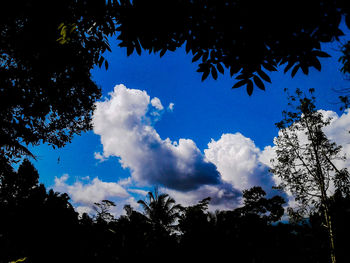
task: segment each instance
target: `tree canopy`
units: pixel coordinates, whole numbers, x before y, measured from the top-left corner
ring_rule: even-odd
[[[335,192],[342,195],[348,195],[350,187],[350,178],[348,170],[338,168],[335,161],[338,160],[345,160],[341,153],[341,147],[327,138],[324,132],[325,127],[330,124],[331,118],[324,117],[321,112],[316,110],[315,103],[315,97],[308,98],[298,89],[295,96],[291,96],[291,107],[294,100],[298,102],[294,110],[284,112],[284,119],[276,125],[280,130],[279,135],[274,142],[276,146],[276,157],[272,161],[272,167],[271,172],[280,177],[282,181],[280,185],[283,189],[288,190],[292,193],[298,206],[297,211],[293,211],[290,207],[291,215],[309,216],[311,211],[318,208],[324,218],[324,223],[329,235],[329,242],[331,250],[331,262],[336,263],[334,230],[332,214],[330,211],[330,204],[329,199]]]
[[[313,262],[327,263],[329,250],[327,242],[327,232],[323,225],[322,209],[316,209],[307,224],[272,222],[279,219],[283,210],[283,197],[265,198],[265,191],[257,186],[243,192],[243,206],[230,210],[207,211],[211,198],[203,199],[196,204],[178,209],[175,200],[165,193],[153,192],[147,196],[152,198],[138,211],[129,205],[125,206],[126,214],[116,218],[110,211],[111,207],[120,204],[105,200],[95,204],[96,216],[85,214],[78,215],[69,201],[68,195],[46,190],[44,186],[38,182],[38,172],[28,160],[24,160],[16,171],[0,158],[0,243],[2,250],[0,262],[95,262],[128,262],[132,261],[155,262],[164,262],[195,261],[208,262],[233,260],[246,263]],[[350,232],[349,220],[350,216],[350,196],[337,193],[329,199],[329,211],[332,215],[336,237],[338,262],[348,262],[348,244],[344,241]],[[176,231],[160,231],[154,225],[161,225],[173,230],[176,225]],[[267,217],[274,214],[270,219]]]
[[[345,1],[330,0],[292,1],[284,1],[270,0],[266,1],[216,0],[179,0],[163,1],[159,0],[145,1],[140,0],[130,1],[126,0],[119,3],[116,14],[116,21],[118,25],[120,46],[127,48],[128,55],[135,51],[140,55],[142,49],[151,52],[160,52],[160,56],[164,55],[166,51],[173,51],[185,44],[187,52],[192,52],[194,61],[201,60],[197,71],[202,73],[202,80],[206,79],[210,73],[215,80],[218,76],[218,72],[224,74],[224,67],[239,81],[234,84],[233,88],[245,86],[249,95],[253,92],[254,85],[262,90],[266,89],[263,81],[271,82],[267,72],[276,71],[278,66],[285,65],[284,72],[291,70],[291,76],[295,75],[300,68],[307,75],[311,66],[321,71],[319,58],[330,56],[321,50],[321,43],[337,40],[344,34],[339,28],[341,20],[345,17],[346,24],[350,28],[350,18],[349,9]]]
[[[90,71],[95,65],[100,65],[103,61],[102,53],[109,48],[107,36],[114,33],[115,28],[112,17],[108,15],[110,11],[103,1],[75,1],[71,0],[57,1],[13,1],[9,2],[3,10],[6,15],[1,16],[0,21],[1,38],[0,43],[0,153],[10,158],[29,153],[25,146],[30,144],[35,145],[41,142],[45,142],[55,147],[60,147],[69,142],[74,134],[78,134],[91,128],[91,113],[94,107],[94,103],[101,95],[100,88],[92,81]]]
[[[329,56],[321,50],[321,43],[337,40],[344,34],[339,27],[343,16],[349,28],[350,23],[349,8],[343,0],[282,1],[272,0],[266,1],[218,0],[171,0],[167,1],[157,0],[146,1],[138,0],[103,1],[69,0],[59,1],[10,1],[5,8],[6,15],[0,17],[0,154],[12,158],[31,153],[27,149],[27,145],[36,145],[45,142],[55,147],[61,147],[71,140],[74,134],[78,134],[91,128],[91,115],[95,101],[102,95],[99,87],[92,81],[90,71],[95,66],[108,68],[108,63],[102,55],[106,50],[110,50],[108,38],[115,34],[119,40],[119,46],[126,48],[128,56],[135,51],[139,54],[145,51],[163,54],[185,45],[187,52],[192,52],[194,62],[199,61],[198,69],[204,81],[210,74],[215,79],[226,70],[237,80],[233,88],[244,86],[250,96],[255,86],[265,90],[265,82],[271,82],[268,73],[276,70],[281,65],[285,65],[284,72],[290,71],[293,77],[300,68],[307,75],[310,67],[321,69],[319,58]],[[344,65],[343,71],[347,71],[348,45],[344,45],[344,56],[340,59]]]

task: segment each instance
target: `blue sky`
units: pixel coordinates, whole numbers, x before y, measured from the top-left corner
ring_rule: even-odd
[[[234,81],[227,72],[214,80],[209,76],[206,81],[201,82],[201,75],[196,72],[197,64],[191,62],[192,54],[186,54],[183,47],[174,52],[168,52],[161,58],[156,54],[142,53],[141,57],[136,54],[126,57],[126,50],[118,47],[116,42],[112,41],[112,53],[105,54],[109,64],[109,70],[96,68],[92,72],[93,79],[101,87],[103,95],[102,101],[110,97],[109,93],[113,91],[116,85],[123,84],[127,91],[132,90],[145,91],[150,98],[158,97],[165,109],[158,112],[157,120],[151,121],[152,126],[162,140],[168,138],[173,142],[178,142],[181,138],[192,140],[203,155],[212,139],[217,143],[223,134],[234,134],[238,132],[243,136],[250,139],[258,149],[262,150],[273,143],[273,138],[277,136],[278,131],[274,124],[282,119],[281,111],[287,108],[286,95],[282,89],[287,88],[293,91],[296,87],[305,90],[309,88],[316,88],[317,108],[333,111],[341,115],[339,111],[338,96],[332,89],[346,88],[350,84],[339,71],[341,66],[337,61],[339,54],[339,43],[326,44],[325,49],[333,57],[321,59],[322,72],[312,69],[307,77],[302,72],[298,72],[294,78],[290,78],[290,72],[284,74],[281,69],[270,75],[273,84],[266,83],[266,91],[255,89],[252,96],[248,96],[244,88],[232,90]],[[55,187],[59,190],[68,189],[63,187],[58,188],[56,179],[69,174],[63,183],[66,188],[80,182],[81,189],[96,177],[102,182],[116,183],[123,179],[128,179],[134,166],[121,167],[118,156],[111,155],[106,161],[101,162],[94,157],[95,153],[103,153],[103,146],[101,142],[101,135],[90,131],[74,138],[72,142],[62,149],[53,149],[47,145],[43,145],[33,148],[33,152],[39,159],[33,163],[40,173],[40,181],[48,187]],[[150,189],[151,184],[139,184],[134,180],[132,187],[140,189]],[[173,111],[166,109],[170,103],[174,104]],[[174,190],[168,185],[167,189]]]

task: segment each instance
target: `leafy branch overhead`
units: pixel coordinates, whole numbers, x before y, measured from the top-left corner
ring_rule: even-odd
[[[26,146],[47,143],[55,147],[61,147],[70,141],[74,135],[91,129],[91,117],[95,101],[101,97],[101,90],[91,78],[91,70],[95,65],[108,67],[108,63],[102,55],[106,51],[111,51],[108,41],[108,37],[115,33],[115,23],[111,14],[112,4],[99,1],[74,1],[70,0],[56,1],[40,1],[28,0],[20,2],[11,0],[4,8],[6,15],[0,17],[0,29],[1,35],[0,52],[0,154],[13,160],[23,155],[32,156]]]
[[[216,1],[182,0],[162,1],[158,0],[148,1],[137,0],[133,1],[126,0],[121,2],[116,9],[116,22],[118,26],[120,46],[127,48],[127,55],[132,54],[135,50],[140,55],[142,49],[149,52],[159,53],[161,57],[168,51],[173,51],[185,44],[186,53],[192,52],[193,57],[192,61],[199,63],[197,71],[201,73],[203,81],[210,75],[215,79],[226,70],[237,80],[233,88],[245,86],[249,95],[253,92],[254,87],[264,90],[266,82],[271,83],[268,73],[277,70],[277,67],[284,66],[284,72],[290,72],[293,77],[300,70],[307,75],[311,67],[321,71],[321,63],[318,59],[330,56],[321,50],[321,43],[340,39],[343,34],[339,27],[342,16],[346,17],[347,26],[350,27],[349,10],[342,1],[280,1],[233,1],[228,0]]]
[[[271,83],[269,73],[284,65],[284,70],[294,76],[299,70],[307,75],[311,67],[321,70],[320,58],[329,56],[321,50],[321,43],[337,40],[344,34],[339,28],[341,18],[345,17],[346,26],[350,26],[349,9],[344,1],[331,0],[287,1],[270,0],[257,2],[250,0],[148,0],[93,1],[71,0],[27,0],[22,2],[8,1],[5,10],[6,16],[0,16],[0,154],[12,159],[24,155],[30,155],[27,146],[46,142],[54,147],[61,147],[70,142],[74,135],[91,129],[91,117],[95,101],[101,97],[101,90],[91,78],[91,69],[96,66],[108,68],[109,64],[103,53],[111,50],[108,40],[115,35],[119,40],[119,46],[125,47],[128,55],[135,52],[141,56],[142,51],[158,53],[161,57],[168,51],[174,51],[182,46],[193,56],[193,62],[198,63],[198,71],[202,76],[203,81],[210,76],[215,79],[226,72],[236,79],[233,88],[245,87],[250,96],[255,88],[265,89],[266,83]],[[342,71],[349,72],[348,57],[350,45],[344,45],[343,55],[340,59],[344,66]]]

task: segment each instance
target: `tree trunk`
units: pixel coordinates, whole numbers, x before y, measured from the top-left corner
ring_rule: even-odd
[[[326,206],[325,204],[324,209],[325,207],[324,214],[326,221],[326,225],[328,233],[330,246],[330,249],[331,263],[336,263],[335,246],[333,229],[332,224],[332,218],[329,212],[327,205]]]

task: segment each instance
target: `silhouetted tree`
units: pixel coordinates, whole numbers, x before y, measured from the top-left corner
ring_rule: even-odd
[[[235,210],[235,212],[239,212],[241,216],[245,216],[251,214],[257,215],[268,222],[275,222],[281,219],[284,213],[284,209],[282,205],[285,204],[285,200],[280,196],[277,195],[269,199],[265,199],[266,193],[260,186],[256,186],[243,191],[243,202],[244,206]]]
[[[109,222],[115,220],[114,216],[110,213],[110,210],[111,208],[116,206],[114,202],[107,200],[103,200],[99,203],[94,203],[94,207],[93,207],[97,214],[96,216],[96,220],[97,222],[102,221]]]
[[[189,261],[206,262],[212,262],[217,253],[207,253],[210,251],[216,251],[215,248],[214,234],[215,228],[215,220],[214,215],[207,211],[209,203],[211,199],[209,197],[199,201],[196,205],[185,207],[181,216],[179,220],[179,231],[181,231],[181,248],[183,256]]]
[[[156,229],[163,229],[170,232],[174,229],[174,225],[175,221],[179,218],[181,209],[182,211],[182,206],[176,203],[174,199],[167,194],[163,193],[159,194],[158,189],[159,188],[155,188],[154,192],[148,192],[147,196],[148,200],[139,200],[138,203],[142,205],[146,215],[150,221]]]
[[[167,194],[158,192],[158,188],[156,187],[153,192],[148,192],[147,196],[147,200],[139,200],[138,202],[142,207],[149,223],[151,227],[151,230],[146,237],[148,242],[146,257],[160,263],[166,257],[176,250],[177,244],[177,237],[175,231],[177,227],[175,224],[179,217],[182,209],[182,206],[176,203],[174,199]]]
[[[350,23],[349,9],[345,1],[331,0],[293,1],[283,2],[275,0],[263,1],[215,0],[199,0],[105,1],[67,0],[59,1],[9,1],[4,8],[5,15],[0,17],[0,154],[11,159],[24,155],[31,155],[26,146],[45,142],[55,147],[61,147],[71,140],[74,134],[79,134],[91,128],[91,115],[95,102],[101,95],[100,89],[91,79],[90,71],[95,66],[104,66],[108,69],[108,63],[102,55],[110,47],[107,38],[118,32],[119,46],[126,47],[128,56],[135,50],[139,54],[144,50],[151,52],[160,52],[161,57],[167,51],[173,51],[185,44],[187,52],[192,52],[194,61],[202,60],[197,71],[202,73],[202,80],[206,79],[210,73],[215,80],[226,68],[238,81],[232,88],[245,86],[249,95],[253,92],[254,85],[261,89],[265,89],[264,81],[272,82],[266,72],[276,71],[278,66],[286,65],[284,72],[290,71],[293,77],[300,68],[307,75],[310,67],[321,69],[319,58],[329,56],[321,50],[321,43],[336,40],[344,33],[339,29],[340,21],[344,15],[348,28]],[[347,55],[342,60],[346,71],[348,67]]]
[[[334,237],[334,223],[330,212],[329,193],[329,188],[332,182],[337,190],[342,191],[349,191],[350,187],[350,179],[347,169],[338,169],[334,161],[340,159],[344,158],[340,153],[341,147],[330,141],[324,133],[323,129],[330,124],[331,119],[324,117],[322,113],[316,110],[315,103],[315,97],[307,98],[297,89],[296,97],[292,96],[291,100],[298,100],[298,104],[295,111],[284,112],[284,119],[276,125],[280,129],[278,138],[275,141],[277,157],[272,161],[273,167],[272,172],[282,179],[281,187],[291,191],[300,206],[297,214],[305,215],[309,208],[319,208],[322,213],[329,237],[331,260],[334,263],[336,262]]]
[[[119,246],[115,248],[119,257],[121,262],[138,261],[154,261],[155,257],[152,253],[156,250],[152,248],[152,236],[153,232],[152,227],[147,217],[143,214],[133,209],[130,205],[126,205],[124,208],[127,214],[120,216],[117,222],[115,230],[117,237]]]
[[[286,65],[284,72],[291,70],[291,76],[295,75],[300,68],[307,75],[311,66],[321,71],[320,57],[329,57],[321,49],[321,43],[337,40],[344,34],[339,28],[342,16],[345,16],[346,25],[350,27],[350,11],[345,1],[330,0],[292,1],[283,1],[271,0],[267,1],[213,0],[179,0],[163,1],[159,0],[145,1],[140,0],[134,1],[121,1],[116,10],[116,22],[118,26],[120,46],[126,48],[129,55],[135,51],[141,55],[142,48],[150,52],[160,52],[161,57],[168,51],[173,51],[185,44],[187,52],[192,52],[194,61],[202,60],[197,71],[202,73],[202,80],[207,78],[210,73],[215,80],[219,73],[224,73],[224,67],[230,72],[231,76],[236,75],[237,82],[232,88],[246,86],[248,94],[252,94],[254,85],[261,89],[266,89],[263,81],[272,82],[266,72],[276,71],[278,66]]]
[[[69,198],[67,194],[60,194],[51,190],[47,193],[45,187],[38,182],[38,172],[28,160],[24,160],[16,172],[7,162],[1,163],[0,170],[0,243],[2,250],[0,257],[0,262],[8,262],[26,257],[26,262],[53,262],[76,261],[78,258],[76,253],[74,253],[74,248],[78,242],[78,219],[77,214],[72,206],[69,202]]]
[[[147,199],[140,203],[146,208],[143,214],[128,205],[124,207],[126,214],[116,218],[111,218],[110,209],[115,203],[105,200],[96,204],[97,217],[84,214],[79,217],[69,202],[69,196],[64,193],[60,194],[52,190],[46,191],[45,187],[38,182],[39,174],[29,161],[25,159],[15,171],[8,161],[0,158],[0,262],[9,262],[23,259],[27,262],[122,262],[175,262],[184,261],[207,262],[231,260],[244,263],[290,263],[295,262],[308,263],[313,262],[328,263],[329,245],[327,241],[328,232],[324,225],[324,208],[320,205],[304,224],[283,223],[274,223],[283,213],[283,199],[279,197],[266,198],[266,194],[261,187],[254,187],[243,192],[243,206],[232,210],[212,212],[208,211],[210,198],[203,199],[194,205],[181,208],[166,193],[159,194],[157,190],[148,194]],[[348,262],[348,243],[340,242],[350,234],[350,228],[348,222],[350,218],[350,198],[349,191],[344,191],[345,183],[336,188],[336,193],[328,198],[328,206],[333,225],[338,263]],[[176,220],[165,219],[167,216]],[[172,227],[177,223],[177,228]]]
[[[73,134],[78,134],[91,128],[91,114],[94,107],[94,103],[101,95],[100,88],[92,81],[90,71],[95,65],[101,66],[105,59],[101,55],[105,50],[110,50],[107,37],[115,32],[114,20],[110,13],[114,10],[110,1],[79,1],[67,0],[59,1],[28,0],[24,1],[10,1],[3,8],[4,15],[0,17],[0,112],[0,154],[12,159],[23,155],[31,155],[26,146],[30,144],[34,145],[45,142],[55,147],[60,147],[71,141]]]

